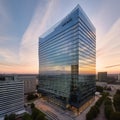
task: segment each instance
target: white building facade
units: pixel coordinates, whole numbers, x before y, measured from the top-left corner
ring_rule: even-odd
[[[36,91],[37,79],[37,75],[33,75],[25,74],[23,75],[18,75],[18,78],[16,79],[21,80],[24,82],[24,94],[33,93]]]
[[[0,75],[0,118],[4,117],[4,115],[8,114],[8,115],[12,113],[23,113],[24,111],[24,82],[20,80],[17,79],[17,76],[13,75]]]

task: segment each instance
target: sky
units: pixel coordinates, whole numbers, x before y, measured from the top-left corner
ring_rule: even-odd
[[[66,15],[72,11],[77,4],[79,4],[90,19],[94,25],[96,29],[96,72],[102,71],[106,71],[109,73],[120,73],[120,0],[0,0],[0,73],[38,73],[39,68],[38,61],[38,38],[51,27],[56,23],[66,16]]]

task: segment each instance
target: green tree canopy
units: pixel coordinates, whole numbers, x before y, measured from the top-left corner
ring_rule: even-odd
[[[7,115],[5,115],[4,120],[9,120],[9,116]]]
[[[23,120],[32,120],[31,116],[27,113],[24,113],[23,118],[22,116]]]
[[[120,112],[113,112],[111,115],[110,120],[120,120]]]
[[[33,103],[31,103],[31,109],[35,108],[35,104]]]
[[[9,120],[15,120],[16,116],[17,115],[13,113],[9,115]]]

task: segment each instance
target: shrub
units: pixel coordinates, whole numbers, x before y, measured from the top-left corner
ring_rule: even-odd
[[[9,120],[9,116],[7,115],[5,115],[4,120]]]
[[[110,117],[110,120],[120,120],[120,112],[113,112]]]
[[[116,92],[116,94],[119,94],[120,96],[120,90],[119,88]]]
[[[89,111],[86,115],[86,120],[93,120],[93,114]]]
[[[36,120],[45,120],[45,116],[43,114],[39,113],[36,118]]]
[[[36,108],[33,108],[32,111],[32,119],[35,120],[45,120],[45,114],[40,111]]]
[[[22,116],[23,120],[32,120],[31,116],[27,113],[24,113],[23,118]]]
[[[9,115],[9,120],[15,120],[16,116],[17,115],[13,113]]]
[[[107,97],[105,100],[105,103],[103,104],[108,105],[112,105],[112,103],[111,99]]]
[[[94,106],[93,107],[92,106],[90,110],[86,115],[86,120],[94,120],[92,119],[96,118],[100,111],[99,112],[99,107],[100,107],[104,100],[108,95],[108,93],[102,93],[102,97],[98,99]]]
[[[96,91],[102,93],[103,91],[103,87],[99,86],[96,86]]]
[[[27,99],[28,100],[32,100],[36,98],[37,98],[39,97],[35,94],[36,95],[32,94],[28,94]]]
[[[33,109],[32,110],[32,119],[35,120],[38,114],[39,114],[39,110],[35,108]]]
[[[31,103],[31,109],[35,108],[35,104],[33,103]]]
[[[104,112],[105,110],[105,115],[108,120],[110,119],[110,115],[114,112],[112,106],[108,105],[107,106],[106,104],[105,108]]]
[[[108,120],[110,120],[110,117],[113,112],[114,112],[112,107],[112,103],[111,99],[107,97],[105,100],[105,104],[104,102],[105,108],[104,109],[105,115]]]
[[[116,111],[120,112],[120,90],[117,90],[115,95],[114,96],[113,100],[114,102],[113,101]]]

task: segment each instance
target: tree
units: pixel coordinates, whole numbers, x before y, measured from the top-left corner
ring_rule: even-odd
[[[36,119],[38,114],[39,114],[39,110],[35,108],[33,108],[32,111],[32,119],[35,120]]]
[[[35,108],[35,104],[33,103],[31,103],[31,109]]]
[[[24,113],[23,118],[22,116],[23,120],[32,120],[31,116],[27,113]]]
[[[96,118],[99,112],[98,106],[94,105],[91,109],[92,115],[93,113],[93,118]]]
[[[114,104],[116,111],[120,112],[120,90],[117,90],[116,94],[115,94],[113,99],[114,103]]]
[[[108,105],[106,105],[105,108],[105,115],[108,120],[110,119],[110,116],[113,112],[112,106]]]
[[[99,86],[96,86],[96,91],[102,93],[103,91],[103,87]]]
[[[9,115],[9,120],[15,120],[16,116],[13,112],[12,114]]]
[[[113,112],[110,117],[110,120],[120,120],[120,112]]]
[[[93,120],[93,114],[89,111],[86,115],[86,120]]]
[[[36,98],[38,98],[38,97],[35,93],[35,95],[31,93],[29,95],[28,93],[27,100],[32,100]]]
[[[86,120],[92,120],[96,118],[100,111],[99,112],[99,107],[100,107],[104,100],[108,95],[107,93],[102,93],[102,97],[99,98],[93,107],[92,106],[90,110],[86,115]]]
[[[32,111],[32,119],[35,120],[45,120],[45,114],[40,111],[36,108],[33,108]]]
[[[86,120],[92,120],[97,117],[98,113],[99,113],[99,109],[98,106],[94,105],[95,106],[91,107],[90,111],[86,114]]]
[[[38,90],[39,86],[40,85],[36,85],[36,89]]]
[[[105,100],[104,106],[105,104],[105,110],[104,108],[105,115],[108,120],[110,120],[110,117],[113,112],[114,112],[112,107],[112,103],[111,99],[107,97]]]
[[[45,116],[39,112],[39,113],[36,118],[36,120],[45,120]]]
[[[119,88],[116,92],[116,94],[119,94],[120,96],[120,90]]]
[[[5,115],[4,120],[9,120],[9,116],[7,115]]]
[[[112,105],[112,103],[111,99],[107,97],[105,100],[105,103],[103,104],[108,105]]]

